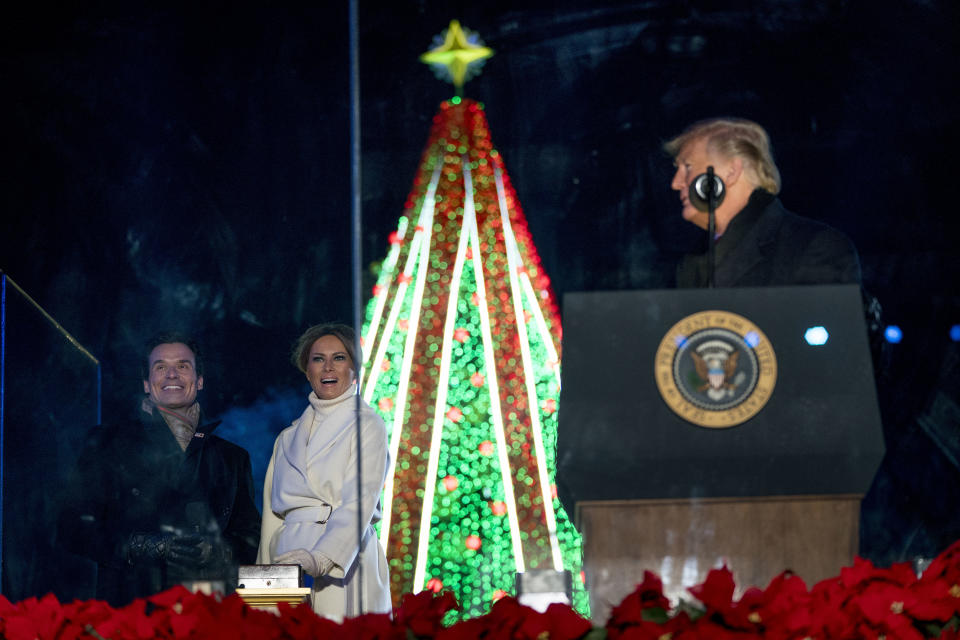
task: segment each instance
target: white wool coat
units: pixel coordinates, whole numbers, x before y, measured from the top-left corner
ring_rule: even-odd
[[[318,614],[338,621],[368,612],[390,613],[392,609],[387,561],[373,526],[381,517],[380,499],[388,466],[387,432],[383,421],[370,406],[361,401],[362,488],[359,500],[357,495],[356,390],[355,386],[333,400],[320,400],[312,391],[308,398],[310,403],[298,420],[278,435],[265,477],[261,537],[257,563],[270,565],[278,555],[299,548],[332,560],[334,565],[329,574],[315,579],[311,591],[312,608]],[[357,542],[358,508],[365,523],[361,545]],[[362,584],[358,570],[362,566]]]

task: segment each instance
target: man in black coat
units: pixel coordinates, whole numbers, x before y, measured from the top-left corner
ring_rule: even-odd
[[[149,340],[142,354],[144,396],[137,420],[96,427],[80,455],[60,519],[58,540],[66,549],[94,560],[98,565],[97,596],[118,607],[183,582],[221,582],[228,591],[235,584],[237,564],[254,564],[259,541],[260,515],[255,505],[250,460],[246,450],[212,434],[219,422],[205,423],[196,396],[203,387],[203,360],[197,343],[178,333],[162,333]]]
[[[677,285],[682,288],[711,286],[730,287],[860,283],[860,267],[856,250],[848,238],[831,226],[787,212],[776,196],[780,189],[780,174],[773,160],[768,135],[761,126],[751,121],[735,119],[714,119],[697,123],[663,146],[675,160],[676,171],[670,187],[679,192],[683,218],[704,229],[708,229],[708,214],[703,203],[691,198],[690,185],[712,167],[725,188],[725,195],[715,210],[716,229],[713,283],[709,282],[708,254],[685,256],[677,270]]]

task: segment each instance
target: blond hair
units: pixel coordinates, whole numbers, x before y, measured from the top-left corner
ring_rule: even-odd
[[[716,118],[697,122],[687,128],[684,132],[665,143],[662,148],[674,159],[687,144],[700,139],[706,139],[708,151],[727,157],[741,157],[744,162],[744,169],[751,181],[756,185],[775,195],[780,192],[781,184],[780,173],[774,162],[769,136],[763,127],[756,123],[745,119],[723,118]]]

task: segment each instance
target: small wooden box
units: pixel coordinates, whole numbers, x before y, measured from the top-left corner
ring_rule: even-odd
[[[238,571],[238,587],[235,591],[249,607],[276,612],[281,601],[294,606],[309,602],[310,589],[302,586],[302,568],[294,563],[289,565],[241,565]]]

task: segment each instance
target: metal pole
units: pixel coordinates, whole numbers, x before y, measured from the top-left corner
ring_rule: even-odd
[[[361,354],[360,338],[362,327],[362,299],[361,295],[362,269],[361,255],[362,249],[361,237],[362,233],[361,163],[359,89],[358,11],[357,0],[349,0],[350,117],[350,135],[352,219],[353,323],[355,334],[354,354]],[[365,526],[362,507],[363,503],[361,397],[359,386],[361,363],[354,363],[357,380],[357,392],[355,398],[356,447],[357,455],[357,497],[358,501],[357,518],[357,575],[359,590],[359,613],[365,612],[363,563],[361,558],[363,537]]]
[[[3,547],[3,528],[4,524],[3,517],[5,493],[5,487],[4,483],[5,475],[4,460],[5,456],[4,445],[5,375],[6,339],[6,294],[8,277],[0,271],[0,585],[3,585],[3,575],[5,554]]]

